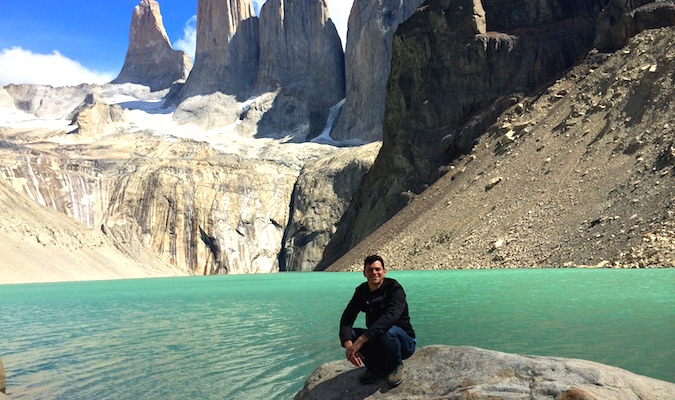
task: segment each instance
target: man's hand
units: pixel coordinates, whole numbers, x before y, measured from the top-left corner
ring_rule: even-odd
[[[363,357],[359,351],[362,346],[367,340],[362,334],[354,343],[350,340],[344,342],[343,345],[346,350],[346,359],[356,366],[360,368],[363,364]]]

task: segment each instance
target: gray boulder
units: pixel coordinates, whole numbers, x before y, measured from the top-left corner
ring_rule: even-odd
[[[437,345],[420,348],[404,365],[405,379],[400,386],[390,389],[386,383],[362,385],[357,380],[363,369],[356,369],[346,361],[336,361],[322,365],[313,372],[306,382],[304,388],[295,396],[295,400],[368,399],[491,399],[514,400],[534,399],[569,400],[591,400],[612,399],[619,400],[658,399],[667,400],[675,398],[675,384],[635,374],[622,369],[594,362],[576,359],[517,355],[469,347],[441,346]]]

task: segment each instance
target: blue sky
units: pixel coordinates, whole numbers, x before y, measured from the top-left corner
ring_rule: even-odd
[[[12,83],[34,83],[58,85],[75,85],[79,83],[102,83],[112,80],[121,70],[128,44],[129,30],[133,9],[141,0],[0,0],[0,86]],[[194,52],[196,0],[158,0],[167,33],[174,47],[190,53]],[[346,36],[347,19],[353,0],[327,0],[332,17],[344,42]],[[257,14],[264,0],[252,0]]]

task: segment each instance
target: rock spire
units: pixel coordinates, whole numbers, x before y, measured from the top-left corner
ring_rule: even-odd
[[[219,91],[226,94],[237,95],[249,92],[253,87],[257,72],[259,56],[258,31],[258,19],[254,14],[253,6],[249,0],[199,0],[197,15],[197,42],[194,67],[185,84],[178,95],[178,102],[191,96],[211,94]]]
[[[112,83],[135,83],[151,87],[152,91],[168,88],[175,81],[186,78],[192,66],[191,60],[184,52],[175,50],[172,48],[163,24],[159,5],[156,0],[143,0],[134,8],[129,37],[129,44],[123,68],[118,76]]]
[[[260,65],[257,78],[257,88],[261,91],[274,90],[277,86],[286,87],[301,88],[305,93],[311,109],[332,106],[344,97],[344,58],[341,42],[336,29],[329,17],[326,0],[268,0],[261,9],[260,24]]]

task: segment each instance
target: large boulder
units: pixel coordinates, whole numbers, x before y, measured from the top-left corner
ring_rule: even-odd
[[[107,134],[116,132],[126,120],[124,112],[120,106],[115,104],[111,105],[107,103],[98,95],[92,94],[88,94],[85,99],[73,112],[71,118],[71,123],[77,125],[77,134],[90,136]]]
[[[169,88],[173,82],[186,79],[192,66],[190,58],[182,51],[173,50],[163,24],[159,5],[156,0],[142,0],[134,9],[130,28],[128,49],[121,72],[111,83],[119,84],[124,83],[134,83],[147,86],[154,91]]]
[[[336,361],[320,366],[307,380],[303,389],[295,395],[295,400],[380,399],[400,400],[407,399],[494,399],[511,400],[534,399],[567,400],[637,400],[642,399],[667,400],[675,398],[675,384],[635,374],[622,369],[585,360],[551,357],[524,356],[470,347],[440,346],[424,346],[404,363],[405,379],[400,386],[390,389],[386,383],[363,385],[358,382],[358,376],[364,369],[356,369],[346,361]]]
[[[499,1],[483,1],[484,14],[480,10],[481,1],[429,0],[399,28],[394,38],[392,68],[388,83],[382,149],[374,165],[364,178],[360,191],[350,205],[325,253],[322,268],[327,266],[366,237],[408,203],[412,195],[419,194],[439,177],[439,167],[471,149],[475,140],[510,103],[497,101],[517,92],[530,92],[553,79],[571,66],[591,48],[595,35],[595,20],[605,0],[574,1],[561,12],[529,22],[527,16],[533,13],[528,7],[519,7],[514,0],[508,9]],[[499,13],[498,26],[504,27],[504,31],[496,32],[490,23],[492,11]],[[470,129],[461,129],[471,116],[483,115]],[[542,9],[548,2],[536,2]]]
[[[334,140],[360,139],[366,141],[378,141],[382,139],[382,129],[386,91],[386,85],[390,70],[391,58],[391,48],[394,34],[399,24],[411,16],[424,0],[355,0],[349,18],[347,43],[345,52],[346,66],[346,100],[331,135]]]

